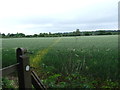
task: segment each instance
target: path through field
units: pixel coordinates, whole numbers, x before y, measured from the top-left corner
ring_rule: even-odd
[[[105,35],[101,36],[88,36],[68,37],[59,37],[29,38],[8,38],[3,39],[2,46],[3,44],[2,51],[2,65],[3,67],[11,65],[15,63],[16,63],[15,52],[16,48],[21,47],[25,48],[29,51],[34,53],[33,54],[28,56],[30,56],[30,62],[32,67],[35,67],[34,71],[37,73],[45,85],[52,88],[53,87],[74,87],[89,88],[93,88],[98,87],[96,88],[101,88],[105,87],[112,88],[120,86],[118,83],[118,79],[119,75],[118,70],[118,35]]]
[[[46,48],[37,52],[37,54],[32,58],[31,62],[31,66],[36,67],[38,68],[39,66],[40,61],[42,60],[44,56],[48,53],[49,50],[53,47],[59,42],[60,42],[61,38],[57,38],[59,39],[55,39],[55,41],[50,45]]]

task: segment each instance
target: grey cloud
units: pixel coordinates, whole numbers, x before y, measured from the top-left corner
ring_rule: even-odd
[[[118,7],[113,4],[108,2],[108,4],[106,3],[102,5],[100,4],[94,5],[85,9],[76,8],[75,10],[72,10],[68,12],[62,13],[57,13],[45,15],[38,15],[36,14],[24,16],[20,16],[4,18],[0,19],[0,23],[1,27],[8,27],[8,29],[11,28],[11,30],[15,28],[13,27],[18,25],[22,26],[23,24],[23,27],[19,28],[18,26],[18,28],[22,30],[22,29],[28,31],[32,33],[47,32],[61,32],[72,31],[78,28],[81,30],[88,30],[105,29],[112,29],[117,28],[118,16]],[[33,24],[33,27],[26,27],[30,25]],[[51,24],[52,25],[47,25],[47,24]],[[23,28],[24,27],[26,28]]]

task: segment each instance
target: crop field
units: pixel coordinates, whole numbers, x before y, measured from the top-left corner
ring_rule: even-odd
[[[22,47],[27,49],[28,51],[34,53],[29,55],[30,57],[30,63],[33,68],[34,66],[34,69],[42,80],[43,83],[48,87],[74,87],[91,88],[95,88],[99,87],[104,88],[109,88],[120,87],[118,80],[118,35],[109,35],[103,36],[105,35],[101,36],[88,36],[68,37],[61,37],[31,38],[3,38],[2,41],[2,67],[5,67],[10,65],[16,63],[16,58],[15,51],[18,47]]]

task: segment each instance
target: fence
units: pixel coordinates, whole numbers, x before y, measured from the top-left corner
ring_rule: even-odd
[[[2,76],[5,76],[10,74],[16,71],[18,72],[18,80],[19,84],[18,82],[19,86],[19,89],[23,89],[21,90],[28,88],[32,88],[32,84],[34,87],[34,88],[42,90],[46,90],[46,87],[44,86],[35,72],[31,70],[29,62],[29,58],[27,54],[27,50],[23,48],[18,48],[16,51],[16,53],[17,63],[13,65],[6,67],[2,69],[0,69],[1,72],[2,70]]]

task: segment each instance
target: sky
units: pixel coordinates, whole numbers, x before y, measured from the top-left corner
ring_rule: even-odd
[[[94,30],[104,30],[109,29],[111,30],[118,29],[118,4],[119,0],[0,0],[0,32],[3,33],[7,34],[8,33],[24,33],[28,35],[31,34],[37,34],[45,32],[46,33],[50,32],[54,33],[59,32],[71,32],[76,30],[77,29],[81,30],[79,31]]]

